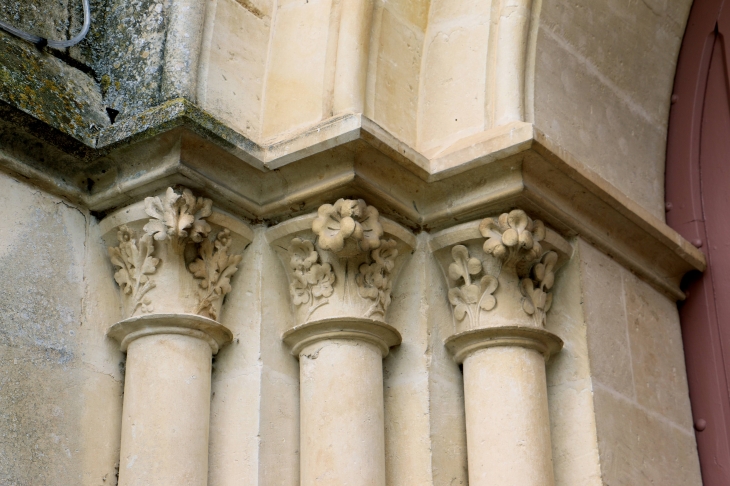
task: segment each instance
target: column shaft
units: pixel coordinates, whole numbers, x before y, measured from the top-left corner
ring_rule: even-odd
[[[469,486],[513,485],[528,486],[552,486],[554,482],[544,355],[533,349],[509,346],[501,346],[477,350],[466,357],[463,363],[467,437]]]
[[[119,486],[207,486],[209,421],[211,384],[211,347],[209,343],[196,337],[177,334],[155,334],[136,339],[129,344],[125,377],[119,480]]]
[[[300,351],[301,413],[301,486],[385,486],[384,413],[382,358],[382,350],[376,345],[363,341],[351,339],[328,339],[308,345]]]

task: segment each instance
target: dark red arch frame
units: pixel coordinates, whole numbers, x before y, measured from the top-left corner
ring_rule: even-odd
[[[666,169],[666,189],[667,223],[698,247],[707,241],[707,230],[703,207],[703,188],[701,184],[701,142],[710,67],[713,56],[724,55],[725,66],[730,66],[730,45],[725,44],[730,38],[730,0],[694,0],[678,61],[669,122]],[[726,322],[718,315],[712,278],[713,268],[711,255],[706,273],[687,280],[688,299],[679,307],[694,421],[704,484],[708,486],[730,485],[730,340],[730,322]],[[730,228],[730,211],[728,211],[728,228]],[[706,244],[702,251],[708,254]]]

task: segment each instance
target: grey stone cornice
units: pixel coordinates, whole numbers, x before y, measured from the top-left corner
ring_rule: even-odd
[[[682,277],[691,270],[705,270],[705,256],[668,226],[577,160],[530,123],[515,123],[465,139],[438,153],[423,154],[403,143],[367,117],[355,114],[338,117],[284,138],[257,143],[230,129],[186,100],[179,99],[100,130],[94,148],[51,130],[41,131],[21,115],[1,125],[0,168],[32,180],[34,184],[97,212],[107,212],[172,185],[182,184],[216,201],[216,205],[239,216],[271,225],[315,210],[319,205],[341,198],[361,197],[378,208],[383,215],[415,231],[434,231],[520,207],[567,238],[580,235],[675,300],[685,298],[679,286]]]

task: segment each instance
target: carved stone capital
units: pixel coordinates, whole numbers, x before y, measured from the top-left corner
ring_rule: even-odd
[[[517,209],[499,216],[457,226],[433,235],[431,248],[442,268],[449,287],[448,298],[453,310],[454,337],[479,330],[498,328],[507,329],[530,328],[543,331],[546,315],[552,304],[552,290],[556,271],[572,255],[572,248],[563,238],[545,227],[541,221],[532,220],[524,211]],[[489,337],[490,345],[506,340]]]
[[[270,229],[266,235],[278,253],[289,279],[291,300],[297,319],[297,325],[334,318],[365,318],[383,322],[390,303],[393,283],[405,257],[410,254],[415,244],[415,237],[404,228],[380,216],[378,210],[361,200],[340,199],[334,204],[321,205],[317,213],[290,220]]]
[[[218,321],[224,299],[231,289],[231,279],[238,269],[242,251],[252,238],[252,232],[246,225],[228,214],[215,210],[210,199],[194,196],[191,190],[168,188],[164,194],[146,198],[142,201],[119,210],[104,219],[100,224],[114,271],[114,278],[120,289],[124,319],[153,314],[193,314]]]

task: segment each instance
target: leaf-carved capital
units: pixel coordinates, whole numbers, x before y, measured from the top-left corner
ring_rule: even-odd
[[[219,212],[215,213],[211,199],[196,196],[187,187],[180,190],[168,188],[164,194],[147,198],[143,201],[117,211],[101,222],[101,227],[116,224],[118,246],[108,246],[108,252],[115,270],[114,278],[121,290],[123,314],[126,318],[149,313],[190,313],[218,320],[223,299],[231,290],[231,281],[242,259],[240,253],[250,240],[248,228],[230,216]]]
[[[291,301],[298,325],[332,318],[362,318],[383,321],[390,305],[393,285],[401,259],[416,242],[411,232],[380,216],[378,210],[359,199],[341,199],[332,204],[321,205],[316,213],[287,221],[269,230],[270,240],[277,251],[288,275]]]
[[[433,235],[431,246],[434,250],[448,282],[448,300],[451,305],[456,333],[491,327],[516,326],[544,327],[546,315],[552,304],[552,290],[556,270],[570,255],[570,245],[554,233],[549,233],[542,221],[531,219],[524,211],[517,209],[498,216],[457,226]]]

